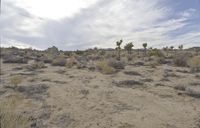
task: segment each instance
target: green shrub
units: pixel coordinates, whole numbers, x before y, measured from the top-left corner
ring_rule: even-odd
[[[157,49],[153,49],[149,51],[149,56],[153,56],[162,57],[164,56],[162,52],[160,51],[162,50]]]

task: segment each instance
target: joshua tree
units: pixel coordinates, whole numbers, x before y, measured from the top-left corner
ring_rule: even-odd
[[[128,43],[124,46],[125,51],[126,49],[129,55],[130,54],[131,54],[132,49],[134,46],[132,43],[132,42]]]
[[[183,49],[183,45],[179,45],[178,47],[180,51],[181,50]]]
[[[168,57],[168,53],[169,49],[168,46],[166,47],[163,48],[163,49],[167,54]]]
[[[173,52],[174,47],[175,46],[170,46],[170,48]]]
[[[128,58],[128,60],[131,60],[131,55],[130,57],[132,49],[134,46],[131,41],[130,43],[129,43],[127,43],[124,47],[125,51],[126,49],[129,55]]]
[[[146,55],[147,43],[143,43],[144,51],[146,57]]]
[[[120,60],[121,49],[121,45],[123,41],[122,38],[121,40],[116,42],[117,47],[116,48],[118,56],[118,58],[116,59]]]

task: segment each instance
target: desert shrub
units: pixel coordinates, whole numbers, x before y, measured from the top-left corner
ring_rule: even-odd
[[[160,64],[169,64],[172,63],[168,60],[167,60],[163,57],[159,57],[158,59],[157,57],[157,62]]]
[[[36,61],[30,66],[35,69],[39,69],[46,68],[45,64],[43,63],[45,62],[38,62]]]
[[[106,53],[104,50],[100,50],[98,53],[100,56],[104,56]]]
[[[180,85],[178,85],[174,87],[174,89],[182,91],[185,91],[186,90],[186,86]]]
[[[170,62],[166,61],[167,60],[163,57],[158,57],[152,56],[154,57],[150,57],[148,61],[147,60],[146,64],[152,66],[150,65],[157,66],[161,64],[166,64]]]
[[[75,57],[71,57],[67,60],[66,65],[66,67],[70,68],[76,65],[77,63],[77,61]]]
[[[190,87],[186,88],[186,90],[185,90],[187,95],[188,95],[195,98],[200,98],[200,90],[196,90],[192,88],[188,88]]]
[[[135,71],[124,71],[124,74],[128,75],[141,76],[141,74]]]
[[[150,55],[148,56],[155,56],[160,57],[164,57],[164,54],[160,51],[162,50],[157,49],[154,49],[150,50],[148,54]]]
[[[113,68],[116,69],[124,69],[125,67],[125,63],[124,62],[112,59],[108,61],[108,65]]]
[[[100,60],[102,58],[98,55],[88,55],[88,59],[91,60],[95,61],[96,60]]]
[[[54,59],[52,63],[53,66],[65,66],[66,62],[66,59],[63,57],[59,57],[55,59]]]
[[[129,88],[133,88],[143,85],[143,83],[138,81],[132,80],[123,80],[125,81],[120,81],[117,83],[116,84],[117,87]]]
[[[21,98],[19,95],[15,95],[11,97],[10,97],[5,101],[1,101],[0,104],[0,128],[28,128],[29,126],[29,122],[28,118],[27,118],[23,116],[17,112],[15,110],[17,106],[20,102]]]
[[[187,61],[188,57],[183,55],[177,55],[173,58],[173,62],[175,66],[184,67],[188,66],[187,65]]]
[[[192,69],[192,71],[197,72],[199,72],[200,70],[200,56],[195,56],[193,57],[187,61],[187,63]]]
[[[87,68],[87,63],[85,62],[79,62],[79,64],[78,62],[76,66],[77,68],[78,69],[82,69]]]
[[[61,70],[54,71],[59,74],[63,74],[67,71],[63,70],[59,69]]]
[[[74,52],[76,53],[74,54],[81,55],[82,55],[86,52],[84,51],[78,50]]]
[[[136,66],[144,66],[145,65],[144,62],[140,61],[138,61],[133,64]]]
[[[109,66],[107,61],[105,60],[103,61],[98,61],[96,64],[97,69],[100,70],[101,73],[106,74],[110,74],[115,73],[115,69],[113,67]]]
[[[43,61],[45,63],[52,63],[54,57],[50,54],[46,54],[48,55],[42,56],[43,57],[39,58],[39,61]]]
[[[147,62],[145,65],[152,67],[150,68],[155,68],[160,65],[158,62],[154,61],[149,61],[151,62]]]
[[[25,58],[20,56],[14,55],[7,55],[3,57],[3,63],[20,63],[27,64],[28,62],[29,61]]]
[[[22,76],[18,75],[14,76],[10,78],[10,83],[16,87],[16,86],[22,82]]]

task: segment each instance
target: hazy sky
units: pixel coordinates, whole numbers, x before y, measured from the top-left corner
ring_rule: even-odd
[[[122,38],[126,42],[133,42],[136,48],[141,47],[142,43],[147,42],[149,46],[158,47],[168,46],[172,45],[176,46],[182,44],[186,47],[193,46],[200,46],[200,0],[1,0],[0,30],[1,40],[1,46],[7,46],[30,47],[42,49],[46,49],[46,48],[54,45],[63,50],[70,50],[83,49],[96,46],[105,48],[108,47],[114,47],[116,41]]]

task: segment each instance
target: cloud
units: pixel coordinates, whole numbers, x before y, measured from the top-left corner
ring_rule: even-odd
[[[52,19],[57,20],[61,18],[67,17],[71,17],[80,12],[82,8],[83,9],[86,8],[97,2],[99,0],[27,0],[9,0],[15,3],[16,5],[17,6],[26,10],[32,14],[33,15],[44,18]]]
[[[72,8],[68,15],[65,10],[62,10],[65,4],[61,2],[65,1],[59,0],[57,5],[54,1],[49,3],[46,1],[46,6],[44,9],[39,7],[43,4],[38,6],[41,10],[52,8],[53,5],[57,6],[61,4],[60,9],[51,15],[51,10],[48,14],[45,10],[41,16],[32,10],[26,8],[30,6],[33,1],[33,8],[37,7],[37,1],[38,0],[31,0],[31,3],[23,2],[26,0],[21,0],[23,4],[19,4],[20,0],[7,0],[11,2],[4,2],[5,7],[2,12],[2,16],[0,20],[1,34],[6,40],[13,40],[43,49],[53,45],[57,46],[61,49],[68,50],[85,49],[91,47],[115,47],[115,41],[122,38],[127,42],[133,42],[136,48],[141,47],[141,43],[148,42],[149,46],[161,47],[167,45],[179,45],[176,43],[190,44],[192,46],[191,42],[196,45],[200,45],[200,38],[199,34],[200,30],[198,23],[200,19],[197,8],[188,7],[175,13],[176,10],[169,5],[164,4],[164,0],[142,0],[144,1],[136,0],[95,0],[95,2],[89,2],[89,4],[84,3],[79,3],[74,12]],[[73,6],[73,3],[69,3],[66,7]],[[75,0],[75,2],[79,2],[79,0]],[[58,17],[54,16],[58,13]],[[12,43],[8,44],[12,46]],[[42,16],[46,14],[49,15]]]
[[[18,42],[15,40],[1,39],[2,43],[1,42],[0,46],[7,47],[13,46],[24,49],[25,48],[30,48],[34,49],[43,50],[39,48],[32,45],[20,42]]]
[[[182,12],[181,11],[181,16],[185,17],[189,17],[193,15],[196,11],[195,9],[191,8],[187,10],[186,10]]]

